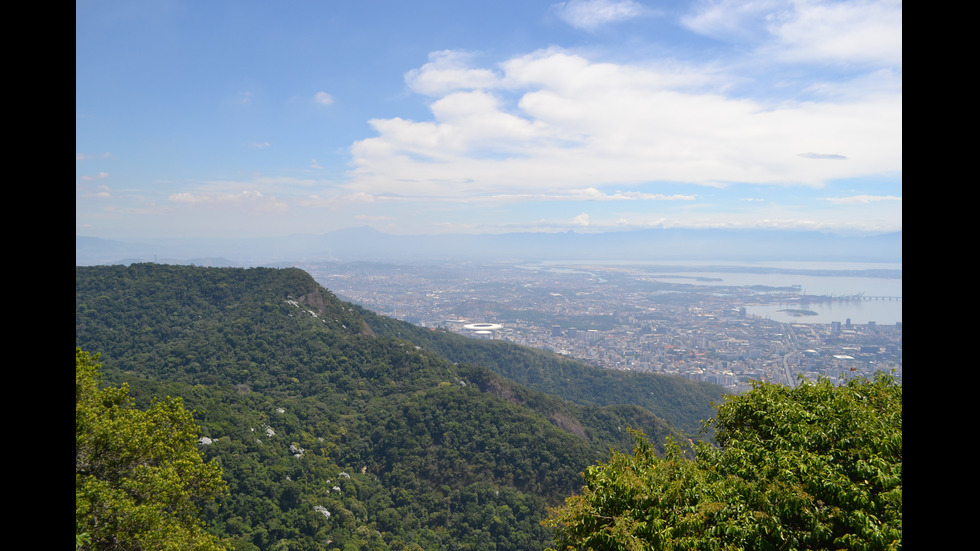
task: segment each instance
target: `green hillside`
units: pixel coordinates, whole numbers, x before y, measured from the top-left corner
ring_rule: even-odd
[[[206,459],[219,460],[231,493],[205,509],[205,521],[235,549],[542,549],[551,543],[551,533],[539,523],[547,514],[545,508],[579,489],[584,468],[633,445],[627,427],[644,431],[655,443],[690,433],[690,419],[720,395],[718,387],[663,387],[668,398],[681,388],[678,401],[649,402],[658,393],[643,386],[644,400],[629,401],[615,375],[504,343],[480,343],[452,335],[426,333],[411,325],[380,317],[338,300],[300,269],[234,269],[138,264],[130,266],[76,267],[76,346],[100,356],[106,382],[127,382],[137,403],[148,404],[154,396],[179,396],[194,414],[208,443],[201,446]],[[587,395],[579,384],[560,384],[588,372],[593,395]],[[682,434],[652,411],[685,428]]]
[[[488,367],[497,373],[522,385],[578,403],[598,405],[633,404],[649,410],[693,438],[697,438],[703,421],[716,413],[711,403],[722,403],[723,389],[718,385],[690,380],[680,376],[610,370],[597,367],[546,351],[524,347],[501,341],[477,340],[442,330],[434,331],[380,316],[366,310],[356,307],[376,334],[408,339],[440,353],[454,362],[469,362]]]

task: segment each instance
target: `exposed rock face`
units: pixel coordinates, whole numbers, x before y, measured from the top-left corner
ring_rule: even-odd
[[[590,441],[582,425],[573,419],[559,413],[554,413],[550,419],[555,426],[586,441]]]
[[[320,316],[326,312],[327,305],[321,293],[314,291],[301,296],[298,301],[299,302],[314,309]]]
[[[327,301],[319,290],[314,290],[299,297],[298,302],[312,309],[316,315],[322,316],[328,313],[328,306]],[[356,314],[353,315],[357,317],[356,323],[351,326],[351,329],[354,333],[373,337],[375,334],[365,321]],[[349,312],[353,314],[354,310],[352,308]],[[349,319],[351,316],[344,316]],[[347,329],[346,325],[342,326]]]
[[[516,397],[511,387],[494,378],[488,381],[481,390],[499,398],[518,405],[523,405],[522,401]]]

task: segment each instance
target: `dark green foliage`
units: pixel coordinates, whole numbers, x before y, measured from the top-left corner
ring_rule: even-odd
[[[523,361],[529,370],[549,369],[549,364],[513,347],[486,349],[472,356],[481,362],[453,362],[428,341],[417,340],[414,327],[400,322],[404,335],[381,333],[387,322],[340,301],[298,269],[222,269],[139,264],[131,266],[76,268],[76,345],[101,352],[107,379],[129,384],[133,399],[142,406],[161,395],[181,396],[212,443],[201,447],[206,458],[221,463],[230,493],[202,512],[213,533],[226,539],[234,549],[540,549],[551,543],[551,530],[541,525],[548,504],[554,504],[578,486],[582,470],[615,449],[628,449],[632,442],[626,427],[639,428],[661,440],[678,432],[646,409],[632,405],[579,405],[515,384],[486,367],[498,368],[489,352],[517,371]],[[465,342],[452,340],[461,358],[467,355]]]
[[[443,331],[433,331],[379,316],[355,306],[376,334],[406,339],[438,352],[454,362],[480,364],[509,379],[533,389],[578,403],[603,406],[621,404],[632,404],[646,409],[693,437],[699,431],[702,421],[715,415],[710,404],[720,402],[723,396],[723,389],[717,385],[689,380],[679,376],[609,370],[592,366],[548,352],[514,345],[506,342],[476,340]]]
[[[608,464],[588,468],[582,494],[568,498],[562,508],[555,510],[548,523],[558,529],[558,542],[571,548],[605,550],[648,549],[836,549],[881,550],[902,548],[902,387],[890,376],[879,372],[874,380],[854,379],[837,388],[827,380],[802,384],[794,389],[780,385],[757,384],[751,392],[731,398],[719,408],[716,424],[719,448],[700,443],[695,462],[680,457],[679,447],[672,447],[664,458],[658,458],[645,438],[638,434],[633,456],[615,452]]]

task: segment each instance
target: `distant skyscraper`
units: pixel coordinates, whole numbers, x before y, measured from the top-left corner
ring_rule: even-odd
[[[556,337],[560,337],[561,335],[561,329],[560,325],[552,325],[551,330],[551,336]]]
[[[831,325],[831,329],[833,334],[840,334],[841,330],[841,322],[837,321],[832,321]]]

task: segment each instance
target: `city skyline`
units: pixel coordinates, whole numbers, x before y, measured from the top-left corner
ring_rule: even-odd
[[[806,230],[882,233],[902,230],[902,5],[891,1],[660,2],[575,0],[564,2],[455,3],[441,1],[265,4],[246,2],[76,3],[76,234],[119,240],[179,237],[257,237],[316,234],[365,225],[392,234],[491,233],[522,231],[604,231],[655,227]]]

